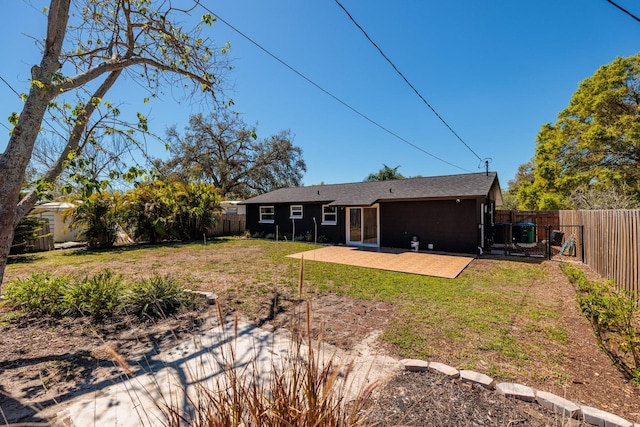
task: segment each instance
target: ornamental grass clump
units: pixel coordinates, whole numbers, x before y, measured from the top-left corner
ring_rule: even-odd
[[[233,334],[224,334],[226,321],[219,300],[217,306],[220,325],[223,336],[220,345],[213,346],[211,355],[219,369],[213,381],[196,383],[195,390],[180,390],[179,395],[187,398],[176,400],[189,402],[187,406],[177,404],[174,396],[166,396],[155,403],[165,416],[167,427],[190,426],[241,426],[245,427],[284,426],[309,427],[321,426],[350,427],[367,425],[368,408],[374,391],[379,387],[379,382],[372,382],[366,386],[358,386],[353,362],[340,362],[335,354],[327,355],[324,350],[321,332],[314,342],[312,338],[311,302],[306,301],[306,311],[295,310],[291,315],[291,324],[288,349],[282,352],[276,348],[269,349],[273,356],[270,363],[255,355],[247,362],[245,355],[237,355],[238,319],[236,314],[233,325]],[[301,259],[298,291],[301,298],[304,278],[304,259]],[[215,347],[216,355],[212,354]]]
[[[249,427],[278,426],[298,426],[302,427],[321,426],[367,426],[367,410],[372,394],[379,384],[375,382],[359,390],[353,390],[354,378],[353,363],[340,363],[335,357],[325,355],[320,339],[314,344],[311,339],[311,308],[307,302],[306,317],[306,327],[292,327],[291,343],[286,356],[278,363],[274,357],[267,368],[254,358],[248,363],[241,361],[235,350],[234,340],[239,337],[228,337],[220,352],[220,373],[213,381],[206,384],[200,383],[190,392],[182,390],[188,401],[188,408],[179,405],[169,398],[159,401],[158,407],[165,414],[167,427],[190,426],[240,426]],[[222,326],[225,322],[218,304]],[[234,329],[237,335],[237,317]]]

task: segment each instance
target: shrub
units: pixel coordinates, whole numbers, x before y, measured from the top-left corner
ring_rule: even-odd
[[[598,283],[589,281],[584,272],[575,266],[563,265],[562,270],[572,283],[576,284],[578,303],[582,312],[592,324],[599,346],[610,358],[616,367],[622,371],[627,378],[636,382],[640,382],[640,313],[636,296],[622,290],[616,289],[614,282]]]
[[[81,317],[89,316],[98,321],[119,315],[126,309],[139,317],[156,319],[172,315],[185,308],[195,307],[196,300],[195,296],[178,285],[173,279],[166,277],[156,277],[133,284],[127,293],[121,276],[115,276],[108,270],[80,279],[65,276],[55,277],[48,274],[34,274],[27,279],[14,281],[8,284],[5,290],[7,300],[12,308],[33,316],[47,315],[56,317],[65,316]]]
[[[47,221],[34,216],[26,216],[20,220],[14,231],[14,235],[12,245],[10,250],[12,254],[29,252],[34,248],[29,244],[29,240],[34,240],[39,238],[42,230],[44,221]]]
[[[128,192],[124,206],[124,216],[126,224],[136,238],[146,240],[153,244],[157,243],[169,237],[171,228],[171,215],[175,208],[175,201],[172,194],[167,190],[167,185],[160,181],[146,182],[137,184],[135,189]]]
[[[71,286],[65,296],[66,305],[71,310],[75,311],[82,316],[90,316],[96,320],[99,320],[116,315],[121,310],[123,289],[121,276],[114,276],[108,269],[91,277],[87,277]]]
[[[205,234],[216,224],[220,210],[220,198],[216,189],[213,185],[201,182],[191,183],[185,183],[177,181],[166,183],[159,180],[137,184],[135,189],[127,193],[127,201],[125,205],[125,216],[128,226],[133,232],[136,238],[147,240],[152,244],[168,239],[194,240],[199,239]]]
[[[72,221],[72,227],[81,229],[80,237],[87,241],[89,248],[109,248],[113,246],[116,240],[120,225],[122,210],[121,206],[122,202],[122,195],[119,193],[98,192],[93,194],[85,200],[76,208],[64,213],[63,218],[70,217]]]
[[[184,240],[193,240],[201,238],[204,234],[208,234],[209,230],[213,228],[217,222],[219,213],[221,211],[218,191],[214,185],[201,182],[189,183],[174,182],[171,186],[171,191],[175,193],[176,205],[173,215],[172,223],[175,229],[172,233],[177,237]]]
[[[134,285],[128,297],[128,304],[130,311],[138,316],[153,319],[165,318],[174,314],[186,307],[194,306],[195,302],[195,298],[193,294],[183,289],[173,278],[167,277],[155,276]]]
[[[68,277],[52,277],[51,275],[42,273],[33,273],[29,278],[22,280],[16,280],[9,283],[5,289],[5,295],[10,304],[16,309],[21,310],[34,315],[45,315],[60,316],[68,313],[69,308],[65,301],[65,295],[68,291],[70,285]]]

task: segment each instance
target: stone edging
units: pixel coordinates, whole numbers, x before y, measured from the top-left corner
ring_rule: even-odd
[[[505,396],[532,403],[536,403],[545,408],[567,417],[582,420],[590,424],[601,427],[640,427],[640,424],[635,424],[613,414],[591,407],[578,404],[551,393],[536,390],[524,385],[513,383],[496,383],[494,379],[484,374],[467,370],[460,370],[442,363],[425,361],[413,359],[404,359],[399,362],[406,371],[416,372],[435,371],[452,379],[456,379],[478,385],[490,390],[494,390]]]

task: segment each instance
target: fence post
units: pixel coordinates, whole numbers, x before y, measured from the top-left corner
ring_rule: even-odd
[[[551,239],[551,230],[552,226],[550,225],[545,226],[547,233],[547,248],[548,260],[551,260],[552,258],[552,247],[550,237]]]
[[[584,263],[585,253],[584,234],[584,225],[580,225],[580,232],[581,252],[581,262]]]

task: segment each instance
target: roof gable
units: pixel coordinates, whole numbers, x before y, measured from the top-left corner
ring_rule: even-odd
[[[241,204],[309,203],[324,203],[341,206],[367,206],[378,202],[398,200],[483,197],[497,191],[493,198],[501,203],[500,187],[497,183],[497,172],[465,174],[369,182],[360,182],[352,183],[283,188],[248,199]]]

